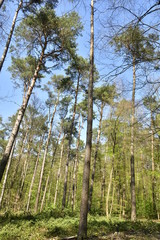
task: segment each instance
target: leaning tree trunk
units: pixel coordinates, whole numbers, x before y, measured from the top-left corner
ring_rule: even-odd
[[[83,174],[83,180],[82,191],[81,200],[80,215],[80,219],[78,235],[78,240],[85,239],[87,238],[87,226],[88,206],[89,185],[90,171],[91,152],[92,146],[92,131],[93,111],[93,90],[94,70],[94,0],[91,0],[91,31],[90,52],[90,74],[88,92],[88,109],[87,130],[86,147],[85,154],[85,158]]]
[[[17,135],[23,118],[31,95],[36,82],[37,76],[38,78],[38,73],[39,73],[43,58],[45,49],[45,46],[42,50],[42,52],[36,68],[35,71],[34,75],[32,79],[30,87],[29,87],[27,92],[26,97],[24,100],[20,109],[18,112],[17,118],[16,120],[10,136],[4,153],[2,158],[0,162],[0,181],[2,180],[3,174],[9,158],[9,156],[11,152],[12,147],[15,141]]]
[[[0,0],[0,8],[1,8],[4,2],[4,0]]]
[[[69,165],[70,155],[71,145],[72,139],[73,129],[75,117],[76,114],[77,100],[79,88],[80,74],[79,74],[77,82],[77,85],[75,93],[75,97],[74,108],[71,124],[69,136],[68,147],[67,155],[66,164],[65,171],[64,188],[63,192],[62,205],[62,209],[64,209],[66,204],[67,187],[68,179],[68,171]]]
[[[3,200],[4,194],[6,187],[7,180],[10,167],[14,151],[15,145],[15,143],[12,148],[12,149],[9,159],[6,170],[3,183],[2,188],[1,194],[0,197],[0,210],[2,206],[2,202]]]
[[[136,82],[135,65],[135,56],[133,56],[133,81],[132,98],[132,109],[131,126],[131,157],[130,161],[131,167],[131,221],[135,221],[136,219],[136,201],[135,184],[135,170],[134,161],[135,163],[134,154],[134,140],[135,118],[135,94]]]
[[[37,212],[38,208],[39,199],[41,190],[42,181],[44,170],[46,160],[48,151],[49,144],[51,135],[53,122],[56,111],[57,105],[59,101],[59,93],[58,96],[55,106],[52,116],[51,120],[50,125],[49,131],[47,139],[45,146],[44,154],[43,159],[41,170],[39,183],[38,188],[37,196],[36,199],[35,208],[35,212]]]
[[[0,61],[0,72],[1,72],[3,65],[4,62],[8,51],[11,40],[13,33],[15,27],[16,21],[19,11],[21,8],[23,1],[24,0],[21,0],[19,4],[14,17],[13,20],[10,32],[7,40],[3,54]],[[3,1],[1,0],[0,3],[0,9],[3,3]]]
[[[95,152],[94,159],[93,169],[91,179],[90,191],[89,196],[88,211],[91,211],[92,199],[93,191],[93,187],[95,175],[96,165],[98,152],[100,140],[101,130],[101,125],[103,116],[103,112],[104,104],[103,101],[101,105],[100,117],[99,126],[97,140]]]

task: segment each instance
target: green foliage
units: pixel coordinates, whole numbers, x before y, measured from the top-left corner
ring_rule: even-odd
[[[19,239],[29,239],[33,240],[36,239],[40,240],[43,239],[47,239],[56,237],[61,238],[73,236],[77,236],[78,224],[79,220],[76,216],[62,215],[62,212],[56,212],[55,210],[50,212],[46,212],[36,215],[26,215],[22,214],[16,215],[9,214],[8,216],[6,215],[0,217],[0,224],[1,222],[0,231],[0,239],[6,240]],[[148,239],[149,235],[157,237],[160,232],[160,224],[155,222],[147,221],[139,221],[135,222],[125,221],[115,219],[107,221],[106,217],[94,216],[89,215],[88,224],[88,236],[91,237],[95,236],[100,237],[105,237],[106,239],[110,239],[109,237],[116,232],[121,233],[125,235],[135,237],[134,239],[139,239],[138,237],[143,235],[147,237],[142,239]]]
[[[12,57],[12,65],[7,69],[11,72],[12,76],[13,81],[14,79],[14,84],[17,88],[21,86],[22,83],[24,90],[26,90],[30,85],[31,80],[34,74],[37,64],[37,59],[35,58],[30,55],[25,58],[18,58]],[[43,75],[39,73],[37,79],[40,80],[43,76]],[[19,80],[19,84],[18,82],[17,80]]]
[[[19,49],[27,49],[27,53],[34,55],[39,55],[40,49],[45,49],[45,59],[43,62],[45,64],[46,60],[54,62],[54,66],[58,66],[75,54],[76,44],[76,39],[82,30],[82,26],[80,22],[80,19],[77,13],[72,12],[61,17],[56,16],[55,12],[52,8],[48,7],[44,7],[37,10],[36,14],[31,14],[27,17],[22,20],[17,28],[15,32],[16,40],[16,46],[15,51],[16,49],[19,53]]]
[[[131,62],[134,56],[137,62],[140,61],[140,62],[147,61],[152,61],[154,57],[154,52],[155,48],[153,42],[151,43],[150,39],[151,41],[150,34],[149,36],[145,36],[143,30],[141,30],[139,26],[134,26],[130,25],[126,30],[119,35],[114,37],[110,43],[113,47],[114,45],[117,52],[121,52],[122,55],[126,54],[125,59],[126,61],[131,58]],[[157,39],[157,35],[155,35],[156,40]]]

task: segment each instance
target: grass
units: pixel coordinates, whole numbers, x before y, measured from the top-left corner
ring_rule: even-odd
[[[40,240],[59,239],[77,235],[79,220],[78,216],[74,216],[71,214],[57,213],[59,212],[49,211],[41,214],[33,215],[29,215],[21,214],[17,215],[7,214],[0,216],[0,240]],[[134,240],[147,239],[153,240],[160,239],[160,222],[146,221],[141,221],[133,222],[115,219],[107,221],[105,217],[99,216],[88,216],[88,235],[90,239],[130,239]]]

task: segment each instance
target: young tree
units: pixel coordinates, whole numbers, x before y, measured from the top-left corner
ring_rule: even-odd
[[[91,211],[92,197],[93,191],[93,187],[95,175],[96,165],[98,153],[100,141],[101,130],[101,126],[103,117],[103,112],[105,105],[110,104],[113,100],[115,96],[115,88],[114,84],[113,86],[106,85],[108,86],[104,86],[100,87],[94,89],[94,98],[95,102],[99,108],[98,104],[99,106],[100,104],[100,118],[99,122],[98,131],[97,139],[94,156],[94,160],[92,174],[91,179],[90,190],[89,199],[89,203],[88,210]]]
[[[133,76],[132,97],[132,106],[131,127],[131,156],[130,160],[131,172],[131,220],[134,221],[136,220],[136,202],[135,181],[135,168],[134,164],[135,164],[134,147],[134,143],[135,121],[135,102],[136,80],[136,65],[139,63],[152,61],[153,60],[154,52],[154,48],[152,44],[150,44],[149,38],[144,36],[143,32],[141,30],[138,26],[129,26],[128,29],[118,36],[115,36],[115,37],[111,43],[115,45],[116,46],[116,50],[117,52],[121,52],[124,56],[126,61],[130,60],[133,68]]]
[[[143,102],[145,107],[150,111],[150,121],[151,137],[151,151],[152,167],[152,184],[151,182],[152,188],[152,195],[153,211],[153,217],[155,217],[157,218],[156,200],[156,194],[155,190],[156,186],[155,169],[155,161],[154,144],[154,126],[154,118],[155,112],[154,114],[156,107],[157,109],[157,103],[154,95],[153,97],[147,96],[149,97],[145,97]]]
[[[82,84],[82,80],[85,81],[88,76],[89,65],[87,60],[86,60],[81,57],[77,57],[72,62],[66,72],[70,77],[72,80],[73,81],[77,81],[76,84],[75,89],[71,91],[74,92],[75,97],[74,98],[73,114],[72,117],[70,125],[70,130],[69,134],[67,156],[66,163],[65,176],[64,187],[62,203],[62,208],[64,208],[66,204],[67,187],[68,177],[68,170],[70,157],[71,149],[72,137],[74,128],[74,124],[76,113],[78,97],[80,85]]]

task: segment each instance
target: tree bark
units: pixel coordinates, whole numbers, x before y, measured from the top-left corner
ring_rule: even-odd
[[[42,181],[44,170],[46,160],[48,151],[49,143],[51,135],[52,127],[54,118],[56,111],[57,106],[59,101],[59,93],[58,96],[54,109],[51,120],[50,125],[49,131],[47,139],[45,146],[44,154],[43,159],[41,170],[39,183],[38,188],[37,196],[36,199],[35,208],[35,212],[37,212],[38,208],[39,199],[41,190]]]
[[[32,79],[30,87],[28,89],[26,96],[18,113],[17,118],[15,122],[15,124],[13,128],[10,136],[4,153],[2,158],[0,162],[0,181],[2,180],[3,174],[5,170],[5,168],[7,164],[11,150],[17,135],[26,109],[31,95],[36,82],[37,76],[38,78],[38,73],[39,73],[43,58],[45,49],[45,46],[42,50],[42,52],[36,68],[35,71],[34,75]]]
[[[1,8],[4,2],[4,0],[0,0],[0,8]]]
[[[68,171],[69,165],[71,145],[72,139],[73,129],[75,117],[76,114],[77,100],[79,88],[80,76],[80,74],[79,74],[77,82],[77,85],[75,93],[75,97],[74,108],[71,124],[70,133],[68,145],[67,159],[66,162],[65,174],[64,187],[63,193],[62,204],[62,209],[64,209],[66,204],[67,187],[68,179]]]
[[[132,109],[131,126],[131,157],[130,161],[131,167],[131,221],[135,221],[136,219],[136,201],[135,184],[135,170],[134,161],[135,163],[134,156],[134,137],[135,119],[135,95],[136,81],[135,64],[135,58],[133,55],[133,81],[132,98]]]
[[[2,202],[3,200],[4,194],[6,187],[7,180],[10,167],[14,151],[15,145],[15,143],[12,148],[12,149],[9,159],[6,170],[3,183],[2,188],[1,194],[0,197],[0,210],[2,206]]]
[[[6,56],[8,51],[11,40],[13,33],[15,27],[16,21],[19,11],[21,8],[23,1],[24,0],[21,0],[19,4],[14,17],[13,20],[10,32],[7,40],[3,54],[0,61],[0,72],[1,72]],[[0,2],[0,9],[4,1],[2,0]]]
[[[89,185],[90,171],[91,152],[92,146],[92,131],[93,111],[93,91],[94,71],[94,0],[91,0],[91,32],[90,53],[90,74],[88,92],[88,109],[87,130],[86,147],[85,154],[85,158],[83,174],[83,178],[82,193],[81,198],[80,215],[80,219],[78,235],[78,240],[86,239],[87,237],[87,226],[88,206]]]
[[[93,169],[91,179],[90,192],[89,196],[88,211],[91,211],[92,200],[93,188],[94,181],[95,175],[96,165],[98,152],[100,140],[101,131],[101,127],[103,115],[104,102],[103,104],[103,101],[101,105],[100,118],[98,132],[96,147],[95,151],[94,160]]]

